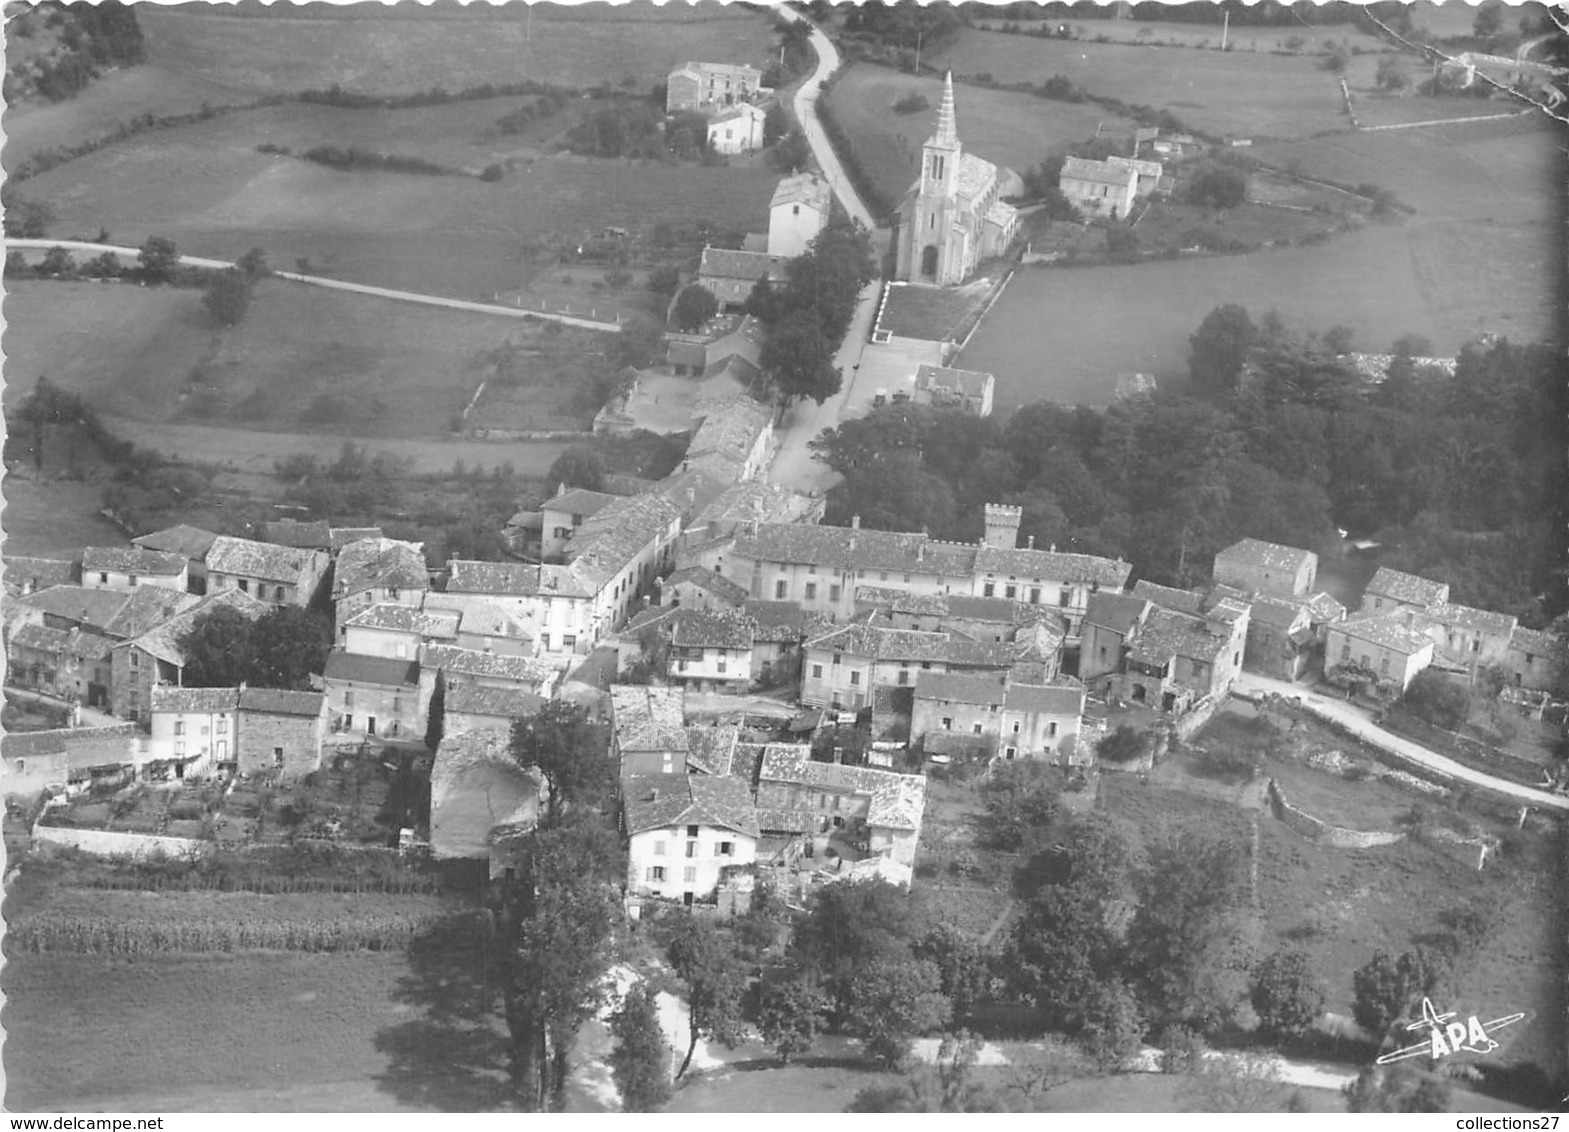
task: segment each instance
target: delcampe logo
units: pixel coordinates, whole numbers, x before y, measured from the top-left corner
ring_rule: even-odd
[[[1474,1014],[1461,1022],[1456,1012],[1437,1013],[1430,999],[1424,996],[1421,1017],[1406,1027],[1409,1032],[1428,1031],[1427,1039],[1395,1050],[1378,1057],[1375,1064],[1383,1065],[1428,1054],[1435,1061],[1458,1052],[1485,1054],[1497,1049],[1499,1043],[1487,1035],[1523,1019],[1525,1014],[1520,1012],[1483,1022]]]

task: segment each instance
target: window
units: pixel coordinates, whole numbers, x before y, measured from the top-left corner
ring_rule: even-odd
[[[1059,603],[1060,607],[1066,607],[1070,604],[1071,592],[1068,588],[1062,588],[1059,597]]]
[[[185,722],[182,720],[177,720],[174,725],[173,733],[177,736],[181,736],[185,734]]]
[[[344,693],[343,701],[345,709],[352,709],[355,705],[355,692],[351,689],[347,689]]]
[[[716,848],[717,855],[722,856],[734,856],[734,843],[730,841],[719,842]]]
[[[686,836],[689,838],[696,838],[699,834],[699,825],[688,825],[686,828]]]
[[[721,658],[717,663],[717,672],[724,675],[727,671],[727,661]]]
[[[19,774],[25,773],[25,759],[15,759],[15,771]]]
[[[951,717],[943,717],[941,722],[943,730],[948,731],[952,731],[952,723],[953,721]]]
[[[139,653],[135,651],[131,651],[129,654],[130,660],[130,666],[133,668],[139,668]]]
[[[814,679],[818,679],[822,678],[823,672],[822,664],[814,664],[812,667],[812,676]]]
[[[983,584],[983,597],[991,597],[995,596],[995,585],[991,582],[987,582]]]
[[[564,634],[562,640],[562,648],[568,650],[574,649],[577,643],[577,636],[574,634]]]
[[[99,581],[101,585],[107,585],[109,581],[109,576],[107,572],[99,572]]]
[[[817,567],[815,563],[813,564],[808,564],[807,571],[808,575],[815,576],[817,572]]]
[[[787,598],[788,588],[788,582],[784,579],[780,579],[776,581],[775,590],[775,596],[776,600],[783,600]]]
[[[1009,584],[1005,586],[1004,596],[1009,599],[1014,599],[1017,594],[1017,587],[1013,584]]]
[[[285,587],[280,585],[275,588],[275,599],[280,602],[286,600],[286,596]]]
[[[684,883],[692,883],[696,881],[696,867],[686,867],[683,871],[683,879]]]
[[[838,666],[841,662],[841,653],[835,652],[832,657],[832,665]]]
[[[888,575],[886,571],[881,571],[879,577],[881,581],[888,581]]]
[[[837,603],[841,597],[841,587],[836,584],[831,584],[829,592],[830,596],[830,601]]]
[[[551,650],[551,639],[549,633],[543,633],[540,637],[541,648],[546,651]]]
[[[850,685],[859,685],[861,682],[860,678],[862,673],[858,671],[852,671],[850,674]]]
[[[1020,721],[1015,721],[1012,725],[1012,733],[1016,735],[1020,734],[1022,725]]]
[[[1029,600],[1033,604],[1040,604],[1041,591],[1040,587],[1031,587]]]
[[[280,747],[273,747],[273,767],[280,768],[284,766],[284,748]]]
[[[1346,662],[1350,660],[1351,654],[1351,648],[1349,642],[1343,642],[1341,649],[1340,658],[1342,662]]]
[[[1058,725],[1056,721],[1050,721],[1048,724],[1048,737],[1054,737],[1057,735]]]
[[[792,206],[792,215],[798,216],[800,213],[800,204],[796,204]]]
[[[816,594],[817,588],[816,583],[809,583],[805,584],[805,599],[809,601],[816,599]]]
[[[238,587],[241,592],[249,593],[249,581],[246,579],[238,579]]]
[[[686,842],[685,851],[686,858],[695,858],[697,855],[697,842],[693,840]]]
[[[654,866],[647,869],[647,880],[655,882],[661,882],[665,880],[665,870],[663,866]]]
[[[1378,610],[1382,608],[1382,598],[1374,598],[1374,609]]]
[[[1383,655],[1380,660],[1380,673],[1386,676],[1389,672],[1389,659],[1387,655]]]
[[[972,733],[976,735],[982,734],[982,723],[977,722],[972,725]]]
[[[1008,759],[1013,759],[1017,753],[1016,747],[1012,746],[1008,746],[1005,750],[1005,757]]]
[[[654,842],[653,849],[654,855],[663,856],[666,854],[666,842],[661,840]]]
[[[220,734],[226,734],[228,730],[228,720],[227,716],[221,715],[216,719],[216,731]]]
[[[909,680],[909,673],[907,669],[901,668],[898,674],[897,681],[898,685],[903,686],[908,684]]]
[[[1480,641],[1479,639],[1472,642],[1472,646],[1471,651],[1474,653],[1479,653],[1480,649]]]

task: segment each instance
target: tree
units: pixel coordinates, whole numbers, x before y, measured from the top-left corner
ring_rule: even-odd
[[[1351,53],[1345,44],[1329,43],[1328,51],[1321,65],[1324,70],[1337,74],[1343,73],[1349,65],[1351,60]]]
[[[1439,1113],[1448,1111],[1451,1089],[1449,1083],[1435,1074],[1412,1069],[1406,1066],[1368,1066],[1343,1089],[1349,1111],[1355,1113]]]
[[[256,687],[308,690],[311,676],[323,672],[332,641],[331,621],[316,612],[293,606],[279,606],[253,621],[230,606],[219,605],[200,615],[180,638],[180,647],[187,657],[181,682],[192,687],[233,687],[243,682]]]
[[[552,699],[531,717],[513,721],[511,740],[511,754],[521,766],[536,768],[544,775],[548,790],[548,814],[558,818],[568,805],[603,806],[614,788],[617,774],[611,762],[604,727],[590,719],[586,707]]]
[[[907,957],[877,958],[852,977],[852,1000],[849,1021],[864,1038],[867,1054],[891,1067],[899,1066],[907,1056],[909,1039],[948,1023],[952,1013],[951,1002],[941,993],[941,976],[935,964]]]
[[[149,283],[157,284],[171,281],[179,265],[179,255],[174,241],[165,237],[153,236],[147,239],[139,250],[138,262],[142,279]]]
[[[1130,725],[1122,724],[1103,739],[1097,748],[1097,757],[1115,763],[1123,763],[1142,758],[1148,751],[1150,741],[1148,735]]]
[[[1413,714],[1445,730],[1459,731],[1469,717],[1472,704],[1472,694],[1469,688],[1433,669],[1425,669],[1414,677],[1404,693],[1402,704]]]
[[[645,983],[631,988],[611,1020],[610,1029],[618,1044],[608,1057],[613,1079],[621,1095],[623,1112],[655,1112],[670,1096],[672,1091],[668,1072],[669,1046],[660,1024],[655,996]]]
[[[1353,973],[1354,1004],[1353,1015],[1358,1024],[1372,1033],[1382,1035],[1399,1020],[1413,1013],[1420,999],[1434,995],[1447,974],[1447,963],[1440,953],[1418,945],[1415,950],[1403,952],[1396,960],[1380,949],[1370,961]]]
[[[646,282],[647,289],[661,298],[662,303],[666,303],[680,285],[680,270],[672,265],[660,265],[649,272]]]
[[[791,118],[782,102],[772,102],[765,114],[763,143],[765,147],[775,145],[789,134],[791,129]]]
[[[4,234],[8,237],[38,239],[46,236],[49,225],[54,222],[55,216],[51,207],[46,203],[24,198],[11,192],[11,183],[7,182],[0,194],[4,199]]]
[[[1137,1000],[1131,988],[1119,978],[1095,985],[1085,1005],[1082,1035],[1087,1050],[1103,1068],[1114,1072],[1142,1048],[1146,1026]]]
[[[248,308],[251,296],[251,282],[246,273],[237,268],[212,274],[203,296],[203,306],[221,326],[234,326],[242,320]]]
[[[796,310],[770,329],[762,350],[762,366],[787,403],[808,396],[821,405],[842,388],[842,371],[832,364],[833,347],[825,337],[820,323],[809,311]]]
[[[980,793],[985,809],[982,818],[982,835],[993,847],[1007,851],[1014,851],[1029,847],[1046,834],[1060,812],[1061,780],[1055,768],[1031,759],[1020,759],[998,766],[981,786]]]
[[[809,166],[811,158],[810,145],[803,133],[797,130],[790,132],[781,139],[769,155],[770,162],[774,169],[782,173],[791,173],[803,170]]]
[[[1204,1058],[1181,1092],[1181,1112],[1214,1112],[1257,1113],[1277,1111],[1281,1108],[1279,1070],[1269,1058],[1258,1054],[1228,1053]]]
[[[1377,66],[1375,80],[1379,88],[1387,91],[1398,92],[1407,89],[1411,84],[1411,75],[1406,61],[1398,55],[1386,55],[1381,58]]]
[[[64,248],[57,245],[48,249],[38,265],[37,272],[40,276],[61,276],[70,274],[74,266],[74,261],[72,255]]]
[[[690,283],[677,296],[672,314],[676,328],[685,332],[698,330],[714,317],[718,310],[718,302],[712,292],[699,284]]]
[[[1505,9],[1501,3],[1489,2],[1482,5],[1478,10],[1473,22],[1472,35],[1479,40],[1488,40],[1499,34],[1503,26]]]
[[[1186,200],[1191,204],[1218,209],[1235,208],[1245,202],[1248,184],[1246,173],[1234,166],[1218,163],[1205,163],[1189,180],[1185,193]]]
[[[533,832],[521,847],[517,874],[502,883],[498,920],[502,945],[499,952],[505,1016],[511,1040],[512,1073],[520,1104],[530,1111],[563,1108],[569,1056],[580,1027],[600,1006],[611,938],[621,914],[616,888],[620,851],[617,835],[594,815],[559,822],[549,821]]]
[[[843,881],[823,888],[813,895],[807,915],[796,924],[791,945],[804,968],[817,972],[831,1000],[836,1024],[843,1024],[854,1001],[854,977],[858,971],[877,959],[907,957],[914,930],[909,892],[880,880]]]
[[[861,1113],[991,1113],[1012,1111],[1008,1098],[998,1091],[970,1078],[983,1044],[979,1039],[961,1033],[943,1036],[935,1065],[917,1067],[901,1082],[891,1085],[866,1087],[857,1093],[846,1111]]]
[[[427,711],[427,728],[425,738],[425,746],[432,751],[437,750],[444,736],[445,718],[445,688],[446,680],[438,672]]]
[[[936,925],[915,943],[912,952],[915,958],[933,963],[939,972],[941,993],[952,1003],[954,1018],[962,1024],[987,995],[991,977],[988,955],[976,939],[950,923],[943,922]]]
[[[1277,1037],[1293,1037],[1308,1031],[1316,1024],[1323,1010],[1328,993],[1314,974],[1309,956],[1301,949],[1283,949],[1270,953],[1254,969],[1250,999],[1265,1034]]]
[[[604,465],[598,454],[591,449],[583,446],[573,446],[560,454],[546,473],[546,483],[553,489],[559,485],[593,491],[603,491],[605,472]]]
[[[265,254],[260,247],[253,247],[235,263],[237,268],[248,280],[254,281],[272,273],[266,262]]]
[[[733,1049],[742,1035],[741,1008],[747,982],[733,940],[711,921],[686,914],[679,915],[665,953],[676,974],[686,983],[689,1011],[689,1042],[685,1057],[676,1075],[679,1081],[689,1067],[699,1039],[711,1038]]]
[[[1227,303],[1213,309],[1190,338],[1190,372],[1195,386],[1208,393],[1227,393],[1235,390],[1245,360],[1258,338],[1258,332],[1245,308],[1237,304]]]
[[[759,991],[757,1021],[763,1040],[778,1054],[781,1065],[788,1065],[791,1058],[810,1049],[823,1023],[830,1002],[817,977],[810,972],[791,968],[780,968],[766,973]]]

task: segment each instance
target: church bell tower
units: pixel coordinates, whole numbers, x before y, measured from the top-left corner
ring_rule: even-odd
[[[910,219],[910,231],[904,234],[905,263],[901,264],[900,276],[913,281],[940,284],[956,283],[963,272],[958,262],[953,233],[959,167],[963,149],[957,135],[952,71],[946,75],[935,133],[924,143],[919,185]]]

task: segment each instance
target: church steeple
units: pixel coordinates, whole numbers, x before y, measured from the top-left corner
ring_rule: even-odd
[[[957,135],[955,105],[952,75],[950,70],[945,77],[943,94],[939,110],[935,133],[924,143],[921,193],[950,198],[955,189],[962,147]]]
[[[950,69],[945,75],[943,95],[939,109],[936,132],[926,145],[950,147],[958,146],[952,73]]]

